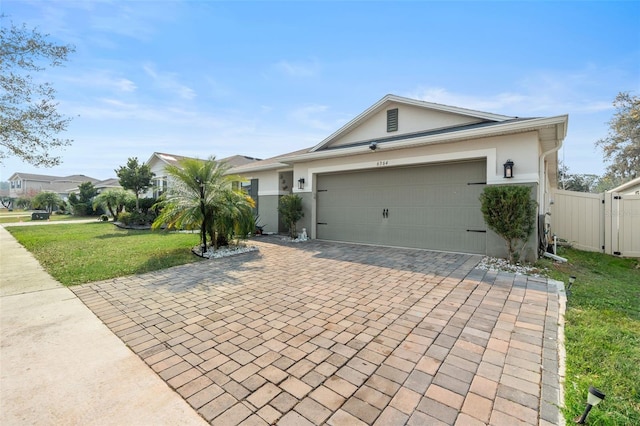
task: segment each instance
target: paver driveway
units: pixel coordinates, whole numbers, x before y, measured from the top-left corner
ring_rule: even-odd
[[[158,272],[94,283],[72,289],[92,311],[211,424],[353,425],[520,424],[558,424],[557,403],[559,397],[557,344],[559,307],[557,287],[546,280],[474,269],[481,258],[477,256],[310,241],[298,244],[284,243],[272,236],[256,241],[259,251],[228,258],[177,267]]]

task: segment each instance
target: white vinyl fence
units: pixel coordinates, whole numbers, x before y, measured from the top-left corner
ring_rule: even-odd
[[[555,190],[552,195],[553,203],[551,207],[551,233],[562,239],[566,240],[576,248],[581,250],[602,252],[627,257],[640,257],[640,195],[623,195],[616,193],[595,194],[561,190]]]

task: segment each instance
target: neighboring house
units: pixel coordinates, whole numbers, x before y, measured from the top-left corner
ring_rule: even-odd
[[[122,189],[122,187],[119,182],[119,178],[108,178],[110,179],[103,180],[95,183],[94,186],[99,194],[107,190],[112,189]]]
[[[606,192],[611,193],[616,193],[620,195],[640,195],[640,177],[638,177]]]
[[[145,164],[147,164],[155,175],[152,182],[154,184],[144,196],[156,198],[166,191],[170,184],[164,168],[168,165],[179,166],[179,162],[183,159],[192,157],[188,157],[172,154],[154,152]],[[260,159],[239,155],[216,160],[220,162],[225,162],[232,167],[236,167],[258,161]]]
[[[93,185],[97,192],[99,194],[104,191],[111,189],[123,188],[122,187],[119,182],[119,179],[115,178],[110,178],[105,180],[94,182]],[[79,186],[76,186],[67,190],[69,194],[74,193],[79,194]]]
[[[531,186],[540,219],[549,211],[549,191],[557,185],[557,153],[566,135],[568,115],[540,118],[519,118],[420,101],[388,94],[314,147],[233,168],[229,173],[240,174],[252,182],[251,187],[257,194],[258,213],[265,232],[283,232],[276,208],[281,196],[292,193],[303,197],[305,217],[300,221],[299,230],[305,227],[310,238],[481,254],[502,257],[506,254],[504,241],[486,227],[480,208],[479,196],[486,185],[514,184]],[[536,230],[528,245],[526,258],[535,259],[538,238]],[[510,178],[504,169],[509,162],[513,163]]]
[[[9,177],[10,190],[9,197],[16,198],[32,196],[44,191],[50,192],[54,192],[61,196],[64,200],[68,199],[69,194],[73,189],[78,187],[81,183],[90,182],[94,184],[100,180],[83,175],[74,175],[63,177],[46,175],[32,174],[16,172]]]

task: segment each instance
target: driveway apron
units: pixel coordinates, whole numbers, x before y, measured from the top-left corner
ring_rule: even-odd
[[[251,241],[260,251],[144,274],[93,283],[71,289],[99,318],[208,422],[223,425],[248,424],[315,425],[436,425],[441,424],[550,425],[559,423],[560,386],[558,372],[558,325],[561,314],[560,283],[545,279],[476,269],[481,256],[314,241],[289,244],[274,236]]]

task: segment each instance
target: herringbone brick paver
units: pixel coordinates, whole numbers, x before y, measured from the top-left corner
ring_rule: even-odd
[[[228,258],[201,262],[152,273],[98,282],[72,289],[99,318],[211,424],[237,425],[290,424],[340,425],[509,424],[547,425],[558,422],[557,400],[559,393],[557,327],[560,312],[557,288],[543,279],[475,269],[480,256],[309,241],[303,244],[291,244],[270,236],[254,242],[260,251]]]

